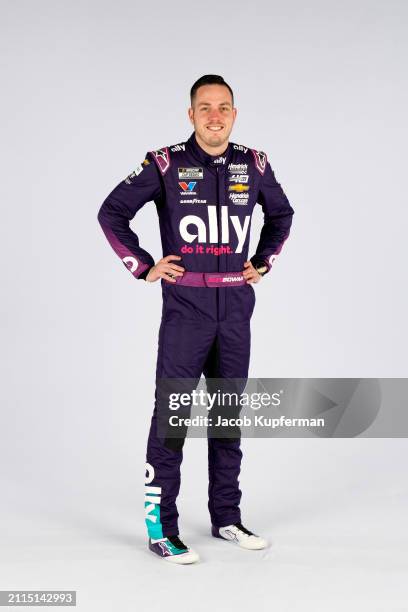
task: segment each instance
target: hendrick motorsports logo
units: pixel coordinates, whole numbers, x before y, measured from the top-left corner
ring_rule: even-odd
[[[228,166],[228,168],[229,172],[234,173],[247,173],[248,165],[249,164],[238,164],[230,163]]]
[[[203,179],[203,168],[178,168],[178,178],[181,179]]]

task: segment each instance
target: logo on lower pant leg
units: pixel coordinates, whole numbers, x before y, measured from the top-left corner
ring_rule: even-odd
[[[145,485],[145,520],[149,535],[151,538],[158,539],[163,537],[161,521],[160,520],[160,508],[162,488],[158,486],[152,486],[151,483],[154,479],[155,475],[155,471],[152,465],[146,462],[145,470],[146,468]]]

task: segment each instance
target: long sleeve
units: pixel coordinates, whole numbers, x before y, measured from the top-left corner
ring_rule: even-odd
[[[131,230],[129,223],[144,204],[150,201],[155,201],[161,197],[161,186],[159,174],[151,154],[147,153],[145,160],[125,179],[115,187],[102,204],[97,217],[104,233],[112,248],[122,260],[125,265],[136,278],[145,278],[148,270],[155,264],[151,255],[139,245],[139,240],[137,234]]]
[[[294,212],[281,186],[276,180],[274,173],[269,163],[270,162],[266,162],[265,172],[261,180],[258,197],[258,202],[262,207],[264,215],[264,223],[255,255],[251,259],[252,265],[266,265],[269,271],[275,258],[280,252],[286,239],[288,238]]]

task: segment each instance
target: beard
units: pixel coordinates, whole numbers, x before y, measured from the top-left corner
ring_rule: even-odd
[[[226,143],[228,140],[229,133],[227,133],[225,126],[220,133],[214,133],[208,132],[210,131],[205,128],[204,127],[201,133],[200,131],[200,135],[202,139],[208,146],[219,147],[224,143]]]

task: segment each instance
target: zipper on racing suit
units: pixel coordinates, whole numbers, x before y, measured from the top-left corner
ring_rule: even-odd
[[[216,183],[217,205],[217,210],[218,232],[218,247],[220,246],[219,244],[220,212],[219,189],[219,169],[217,165],[216,170]],[[217,322],[219,320],[220,304],[220,292],[218,286],[216,289],[217,318]],[[219,255],[217,258],[217,270],[220,271],[220,264]]]
[[[217,208],[218,230],[218,245],[217,268],[218,272],[226,273],[228,266],[227,264],[228,260],[225,255],[219,255],[223,246],[221,237],[222,231],[222,219],[221,210],[224,203],[225,193],[224,180],[220,181],[220,170],[218,166],[216,168],[217,196]],[[217,288],[217,321],[221,321],[226,319],[227,310],[226,305],[227,296],[226,295],[225,288]],[[225,177],[225,167],[223,172],[221,173],[222,177]]]

